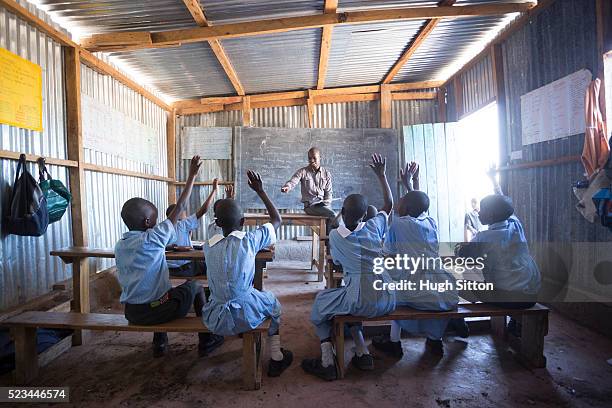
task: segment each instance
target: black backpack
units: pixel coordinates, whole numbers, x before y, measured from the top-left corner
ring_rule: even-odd
[[[5,229],[8,234],[12,234],[24,236],[42,236],[46,231],[48,226],[49,218],[46,199],[43,192],[34,178],[26,169],[26,156],[21,153],[16,172],[15,179],[9,204],[9,208],[8,215],[5,220]]]

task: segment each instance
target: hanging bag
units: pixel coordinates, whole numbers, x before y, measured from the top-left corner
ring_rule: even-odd
[[[24,236],[41,236],[46,232],[49,220],[47,206],[45,197],[41,189],[32,175],[27,171],[26,164],[26,156],[21,153],[16,172],[15,179],[9,203],[9,210],[5,222],[6,233]]]
[[[39,185],[46,199],[49,218],[49,224],[59,221],[65,213],[68,206],[69,206],[72,197],[70,192],[61,181],[52,178],[46,167],[45,159],[41,157],[38,159],[39,173]]]

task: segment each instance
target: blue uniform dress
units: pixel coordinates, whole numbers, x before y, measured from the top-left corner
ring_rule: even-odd
[[[396,290],[397,306],[407,306],[418,310],[437,311],[446,311],[456,309],[458,302],[458,296],[455,287],[455,277],[443,268],[439,256],[439,242],[437,226],[434,219],[424,213],[417,217],[406,216],[402,217],[395,215],[392,220],[389,231],[385,238],[384,253],[391,256],[406,254],[410,257],[423,259],[421,266],[412,274],[412,270],[389,270],[390,277],[397,282],[404,280],[415,282],[417,290]],[[423,320],[406,320],[397,322],[403,330],[413,333],[420,333],[436,339],[441,338],[448,323],[449,319],[427,319]],[[420,290],[420,283],[426,281],[443,284],[449,281],[454,289],[443,292],[428,290]]]
[[[517,217],[513,215],[507,220],[490,225],[488,230],[477,233],[471,242],[482,244],[481,249],[486,254],[483,273],[486,282],[492,282],[495,288],[511,292],[516,292],[526,295],[536,295],[540,289],[541,283],[540,271],[530,254],[522,225]]]
[[[191,241],[190,232],[198,228],[199,226],[199,222],[197,216],[194,214],[186,218],[177,222],[175,229],[176,229],[176,240],[171,244],[175,244],[178,246],[191,246]],[[167,263],[169,268],[178,268],[191,262],[188,260],[168,260]]]
[[[281,306],[275,296],[270,292],[257,290],[253,286],[255,267],[255,257],[259,251],[270,246],[276,242],[276,234],[273,225],[268,223],[250,232],[234,231],[226,237],[222,235],[216,235],[209,239],[204,247],[204,251],[207,268],[208,281],[211,294],[210,299],[203,308],[202,318],[204,323],[213,333],[221,335],[235,335],[256,328],[268,318],[272,319],[269,334],[275,334],[278,330],[280,322]]]
[[[374,258],[381,256],[383,239],[386,232],[388,215],[384,212],[379,212],[375,217],[364,223],[360,223],[353,232],[342,226],[331,231],[329,237],[331,255],[334,263],[342,265],[345,285],[344,287],[324,290],[318,293],[315,299],[311,314],[311,320],[316,327],[316,333],[322,341],[331,336],[332,325],[331,321],[335,315],[351,315],[367,317],[374,317],[387,314],[395,310],[395,294],[391,291],[374,289],[374,281],[379,280],[385,283],[392,282],[386,271],[379,275],[373,273],[373,266]]]
[[[145,304],[159,299],[169,291],[172,286],[169,279],[169,273],[165,255],[165,247],[176,239],[175,228],[170,220],[166,220],[145,231],[127,231],[115,246],[115,255],[118,274],[118,280],[122,290],[120,303]]]

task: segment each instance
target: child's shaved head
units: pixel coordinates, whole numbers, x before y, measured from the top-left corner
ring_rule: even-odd
[[[350,194],[344,201],[342,211],[344,222],[346,226],[354,226],[361,220],[362,220],[366,213],[368,205],[367,200],[363,195],[359,194]]]
[[[377,208],[376,207],[372,205],[368,205],[366,212],[366,214],[363,220],[364,221],[366,221],[374,217],[378,212]]]
[[[507,220],[514,212],[512,201],[509,197],[497,194],[487,196],[481,200],[479,217],[482,224],[487,225]]]
[[[430,203],[429,198],[426,193],[421,191],[413,190],[404,195],[400,200],[398,209],[398,213],[401,217],[408,215],[412,217],[418,217],[424,212],[428,210]]]
[[[125,203],[122,208],[121,215],[122,219],[130,231],[131,230],[138,230],[142,231],[154,227],[157,221],[158,211],[154,204],[142,198],[132,198]]]
[[[243,215],[243,211],[235,200],[231,199],[219,199],[214,205],[214,212],[216,219],[216,224],[220,227],[224,229],[224,233],[227,230],[234,230],[242,228]]]

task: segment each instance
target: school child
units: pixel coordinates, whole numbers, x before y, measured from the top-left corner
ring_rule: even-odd
[[[223,234],[223,230],[217,225],[214,219],[207,225],[207,238],[210,238],[218,234]],[[225,186],[225,199],[234,199],[234,187],[231,183]],[[213,215],[216,208],[215,207],[219,200],[213,206]]]
[[[368,204],[366,198],[360,194],[351,194],[344,201],[341,214],[345,224],[331,231],[329,237],[331,253],[334,264],[342,264],[345,286],[319,292],[314,301],[311,317],[321,344],[321,359],[306,359],[301,362],[304,371],[325,380],[336,380],[336,364],[331,341],[333,317],[337,315],[354,315],[368,317],[374,317],[390,313],[395,307],[395,294],[391,291],[374,289],[374,280],[380,280],[384,283],[390,283],[390,278],[386,272],[379,275],[374,274],[373,267],[374,258],[379,257],[382,250],[382,241],[387,229],[387,218],[394,204],[385,172],[386,160],[376,153],[372,158],[371,167],[375,172],[383,191],[384,205],[375,217],[363,223]],[[361,370],[372,370],[374,366],[373,359],[364,340],[361,325],[352,325],[350,331],[356,345],[352,364]]]
[[[495,194],[487,196],[481,200],[479,217],[482,224],[488,226],[488,230],[478,232],[469,243],[458,246],[457,255],[467,257],[483,257],[483,274],[485,282],[491,282],[495,288],[491,291],[462,291],[459,296],[471,302],[479,301],[511,309],[524,309],[534,306],[541,286],[541,276],[538,268],[530,253],[522,224],[515,214],[511,199],[504,195],[495,177],[494,168],[487,173],[493,184]],[[508,329],[520,337],[520,324],[511,318]],[[455,324],[459,319],[454,319]]]
[[[224,232],[209,238],[204,248],[211,297],[204,307],[202,318],[205,325],[214,333],[222,335],[236,335],[256,328],[267,319],[271,319],[269,333],[271,356],[268,368],[268,376],[277,377],[292,364],[293,356],[291,351],[281,348],[279,330],[281,311],[281,305],[271,292],[257,290],[253,286],[255,267],[255,257],[259,251],[276,242],[276,231],[281,224],[280,214],[264,190],[260,175],[249,170],[247,174],[249,187],[256,192],[264,204],[270,217],[270,222],[248,233],[243,231],[244,215],[236,201],[232,199],[223,199],[216,202],[214,208],[217,226]]]
[[[385,255],[393,257],[406,255],[421,264],[415,269],[391,269],[389,273],[394,282],[410,281],[415,283],[416,290],[396,290],[397,306],[407,306],[415,309],[431,311],[446,311],[456,309],[458,298],[456,290],[448,290],[442,293],[432,290],[420,290],[420,282],[429,282],[435,284],[445,284],[449,282],[455,287],[455,278],[443,268],[439,253],[439,242],[437,226],[435,220],[427,214],[429,206],[429,197],[423,192],[419,191],[419,168],[417,163],[411,162],[400,172],[402,181],[408,192],[400,201],[398,208],[391,221],[389,231],[386,236],[384,246]],[[400,339],[402,330],[415,334],[426,334],[426,348],[435,355],[443,356],[442,338],[449,319],[426,319],[424,320],[392,321],[390,336],[374,336],[372,343],[375,348],[398,358],[404,356]]]
[[[125,233],[115,246],[115,253],[119,283],[122,289],[120,300],[125,306],[125,317],[131,323],[141,325],[156,325],[186,316],[192,305],[197,315],[201,315],[202,307],[205,301],[201,286],[194,281],[188,281],[173,289],[169,279],[169,273],[165,255],[166,246],[175,240],[179,215],[184,209],[191,193],[194,181],[201,164],[199,156],[194,156],[191,161],[189,175],[185,188],[178,199],[177,204],[166,220],[157,224],[158,211],[154,204],[142,198],[132,198],[123,205],[121,216],[129,231]],[[223,343],[223,337],[206,333],[199,333],[199,342],[198,351],[200,356],[207,355]],[[153,344],[154,357],[160,357],[166,353],[168,341],[167,333],[154,333]]]
[[[212,190],[203,204],[195,213],[187,217],[185,209],[179,215],[179,220],[176,225],[176,239],[172,246],[181,247],[191,247],[191,232],[199,227],[199,219],[205,215],[215,197],[218,187],[218,180],[216,177],[213,181]],[[167,260],[169,270],[169,274],[174,277],[190,277],[206,274],[206,268],[205,263],[200,261],[178,260]],[[166,211],[166,216],[169,216],[176,206],[176,204],[171,204]]]

